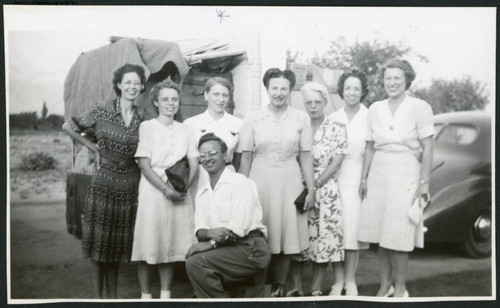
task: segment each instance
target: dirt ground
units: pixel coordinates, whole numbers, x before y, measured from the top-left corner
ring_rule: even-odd
[[[74,299],[91,299],[91,291],[89,265],[81,256],[81,242],[66,231],[65,216],[65,203],[60,201],[44,203],[12,203],[10,209],[10,297],[14,299],[39,299],[43,298]],[[411,291],[417,289],[418,279],[473,270],[491,272],[491,258],[475,260],[463,257],[456,252],[439,245],[414,252],[410,258],[410,268],[408,289]],[[368,250],[361,253],[357,275],[357,280],[361,295],[373,296],[378,279],[378,260],[375,252]],[[140,294],[135,263],[123,264],[119,276],[118,297],[126,299],[138,298]],[[171,295],[176,298],[192,298],[193,292],[183,269],[183,264],[179,262]],[[477,294],[443,294],[436,290],[427,290],[420,294],[413,292],[412,296],[491,296],[491,277],[485,277],[485,288]],[[306,265],[304,272],[304,285],[306,294],[311,280],[311,265]],[[333,283],[333,272],[330,266],[322,288],[326,291]],[[159,296],[159,282],[157,277],[153,283],[153,296]],[[467,282],[450,280],[449,284],[462,284]]]
[[[26,200],[46,200],[61,199],[65,197],[65,185],[66,173],[71,167],[71,142],[69,136],[62,132],[51,131],[49,132],[15,130],[10,132],[8,148],[9,146],[10,196],[11,201]],[[56,169],[41,171],[27,171],[21,170],[22,157],[37,152],[44,152],[53,156],[56,160]]]
[[[80,241],[66,231],[65,213],[66,215],[65,198],[66,173],[71,167],[71,145],[69,137],[61,132],[12,132],[9,139],[10,159],[10,205],[7,212],[11,220],[7,220],[9,233],[7,245],[10,249],[8,275],[10,298],[15,299],[90,299],[91,295],[89,264],[82,258]],[[412,296],[491,296],[491,275],[485,276],[481,283],[483,289],[463,294],[451,287],[445,291],[426,289],[416,285],[421,278],[440,277],[449,285],[467,283],[454,278],[450,281],[446,281],[447,274],[471,271],[480,271],[491,273],[491,258],[478,260],[469,259],[443,245],[436,245],[414,252],[410,257],[410,270],[408,287]],[[360,294],[371,296],[375,293],[378,280],[378,261],[376,252],[370,250],[361,252],[357,277]],[[130,263],[121,265],[118,289],[118,298],[131,299],[140,297],[136,264]],[[57,169],[37,172],[19,170],[22,155],[42,151],[52,154],[58,162]],[[171,295],[177,298],[192,298],[193,292],[183,268],[183,263],[178,263]],[[311,265],[306,265],[304,271],[304,291],[307,295],[311,279]],[[323,285],[325,293],[333,283],[334,275],[330,266]],[[158,276],[153,283],[153,296],[159,296]]]

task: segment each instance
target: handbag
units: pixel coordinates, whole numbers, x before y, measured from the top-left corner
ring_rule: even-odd
[[[408,216],[410,220],[414,225],[418,226],[422,220],[423,216],[423,212],[425,208],[430,202],[430,198],[427,194],[425,199],[423,196],[416,198],[411,207],[408,213]]]
[[[308,191],[306,187],[302,192],[296,199],[294,202],[296,207],[300,214],[305,212],[304,205],[305,207],[305,200],[308,193]]]
[[[185,155],[183,158],[170,167],[165,169],[165,172],[169,181],[173,184],[172,185],[177,192],[185,193],[187,190],[187,183],[189,179],[190,168],[189,165],[188,160]]]

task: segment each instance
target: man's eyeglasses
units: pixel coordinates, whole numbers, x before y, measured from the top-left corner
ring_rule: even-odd
[[[218,153],[217,151],[211,151],[209,152],[200,152],[199,154],[199,158],[203,159],[206,158],[210,157],[211,158],[215,157]]]

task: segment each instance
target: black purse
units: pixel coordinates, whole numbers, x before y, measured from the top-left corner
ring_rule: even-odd
[[[304,208],[306,196],[307,196],[308,192],[307,188],[305,188],[302,192],[296,199],[294,202],[296,207],[300,214],[305,212]]]
[[[187,184],[189,179],[189,175],[190,169],[187,157],[185,156],[180,160],[170,167],[164,170],[168,179],[172,184],[172,185],[177,192],[185,193],[187,190]]]

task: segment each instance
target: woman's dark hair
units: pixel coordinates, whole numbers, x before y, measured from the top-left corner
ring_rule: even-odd
[[[225,142],[220,138],[218,137],[213,133],[207,133],[201,137],[198,143],[198,149],[200,148],[203,143],[210,141],[214,141],[218,142],[222,153],[227,153],[227,146]]]
[[[223,77],[213,77],[209,79],[206,81],[205,86],[204,92],[207,93],[208,93],[213,86],[217,84],[218,84],[227,88],[230,95],[233,91],[233,87],[229,80]]]
[[[397,58],[393,58],[386,62],[382,68],[381,69],[380,73],[380,77],[383,83],[384,74],[386,69],[391,68],[398,68],[402,70],[404,72],[406,84],[406,88],[404,89],[408,90],[410,87],[416,76],[416,74],[413,68],[409,62],[405,60]]]
[[[180,86],[169,78],[155,84],[150,91],[150,96],[153,102],[157,102],[158,100],[158,96],[161,90],[164,89],[172,89],[176,90],[178,94],[180,100],[181,94]]]
[[[145,71],[143,67],[139,65],[129,64],[125,64],[119,68],[113,73],[114,75],[112,80],[114,92],[119,96],[121,95],[121,90],[118,88],[118,84],[122,82],[123,77],[126,73],[135,72],[140,78],[142,86],[143,84],[144,86],[146,82]],[[140,93],[143,93],[145,91],[145,87],[143,87]]]
[[[296,78],[294,72],[290,70],[285,70],[283,71],[277,68],[269,68],[265,73],[263,77],[263,82],[267,90],[269,85],[269,80],[273,78],[284,78],[288,80],[290,84],[290,91],[292,90],[295,85],[296,81]]]
[[[362,92],[360,101],[364,101],[362,100],[367,96],[368,92],[368,82],[367,78],[365,74],[358,70],[351,70],[349,71],[345,71],[341,76],[338,81],[338,93],[341,98],[344,99],[344,98],[343,94],[345,81],[350,77],[357,78],[360,80]]]

